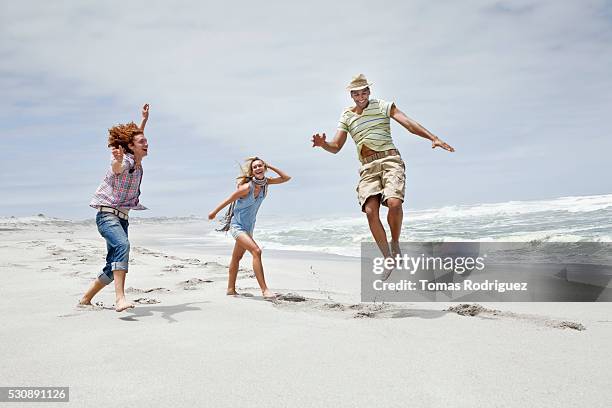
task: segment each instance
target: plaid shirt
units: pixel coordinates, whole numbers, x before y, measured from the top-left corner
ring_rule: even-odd
[[[115,174],[111,167],[107,172],[105,178],[97,189],[91,201],[90,206],[97,209],[101,206],[106,206],[116,208],[124,208],[136,210],[143,210],[148,209],[139,203],[140,188],[143,172],[142,167],[135,168],[135,162],[132,154],[126,153],[122,163],[124,170],[119,174]]]

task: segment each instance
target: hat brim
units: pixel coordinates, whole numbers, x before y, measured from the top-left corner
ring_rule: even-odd
[[[355,91],[364,89],[369,87],[374,84],[372,83],[367,83],[366,85],[354,87],[348,86],[346,89],[350,91]]]

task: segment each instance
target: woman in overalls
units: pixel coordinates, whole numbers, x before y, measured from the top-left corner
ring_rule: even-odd
[[[217,206],[208,216],[209,220],[213,220],[219,211],[228,205],[231,205],[224,218],[225,224],[219,231],[229,231],[236,241],[234,247],[229,268],[229,273],[227,295],[237,295],[235,287],[239,263],[245,252],[249,251],[253,259],[253,269],[264,298],[273,298],[277,295],[268,289],[265,281],[262,260],[262,250],[254,240],[253,235],[257,212],[267,194],[268,186],[272,184],[280,184],[288,181],[292,178],[280,170],[266,163],[258,157],[247,158],[242,174],[239,178],[238,186],[235,192]],[[267,178],[264,173],[269,169],[277,173],[279,177]]]

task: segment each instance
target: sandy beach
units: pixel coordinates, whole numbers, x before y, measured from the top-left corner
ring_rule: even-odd
[[[3,321],[0,337],[2,366],[0,384],[4,386],[70,386],[70,403],[51,403],[47,406],[100,407],[108,404],[128,406],[303,407],[400,407],[408,406],[431,407],[606,407],[612,398],[609,382],[611,370],[612,309],[605,303],[501,303],[481,305],[500,312],[465,316],[446,310],[453,305],[437,303],[360,304],[359,259],[332,255],[263,249],[268,286],[279,293],[290,294],[285,300],[263,301],[246,254],[243,260],[237,286],[243,297],[225,296],[229,247],[226,242],[206,248],[164,244],[164,237],[179,236],[191,221],[140,221],[130,227],[131,255],[126,287],[128,299],[137,303],[136,308],[120,314],[113,311],[114,292],[108,287],[94,300],[98,306],[77,309],[76,302],[104,263],[105,244],[92,221],[77,222],[38,217],[9,219],[4,217],[0,226],[1,306]],[[563,321],[584,326],[584,331],[567,327]]]

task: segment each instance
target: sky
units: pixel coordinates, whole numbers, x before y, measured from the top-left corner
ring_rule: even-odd
[[[151,209],[144,216],[205,215],[234,190],[239,161],[256,154],[294,177],[289,183],[273,187],[265,205],[267,214],[290,216],[360,215],[355,192],[359,166],[354,143],[349,139],[337,156],[311,147],[312,133],[334,134],[342,109],[353,104],[345,87],[354,74],[364,73],[372,83],[372,97],[393,101],[398,108],[457,149],[455,153],[431,148],[431,143],[392,123],[392,135],[406,163],[406,209],[611,193],[612,133],[612,1],[599,1],[334,1],[276,1],[257,2],[147,1],[40,1],[0,2],[0,216],[43,214],[77,220],[94,216],[88,201],[108,169],[107,129],[116,124],[139,120],[141,104],[150,103],[151,111],[146,133],[150,148],[144,161],[141,202]]]

